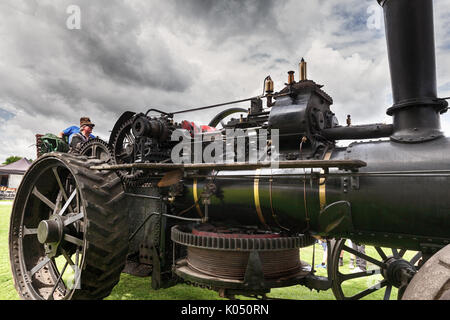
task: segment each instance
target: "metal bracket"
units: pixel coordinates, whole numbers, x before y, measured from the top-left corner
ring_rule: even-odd
[[[300,284],[312,290],[316,290],[321,291],[319,290],[325,291],[331,288],[332,284],[332,282],[329,278],[320,276],[316,276],[311,273],[310,273],[300,281]]]
[[[351,186],[353,190],[359,190],[360,188],[359,180],[359,176],[352,175],[350,178],[350,180]]]
[[[151,285],[154,290],[160,289],[161,287],[161,268],[159,254],[157,249],[156,246],[152,246],[151,251],[152,249],[152,263],[153,261],[152,276]]]
[[[351,203],[345,200],[341,200],[332,203],[328,205],[320,211],[319,216],[319,224],[320,230],[328,234],[333,231],[333,232],[340,231],[354,231],[353,225],[351,207]]]
[[[260,259],[258,251],[252,250],[249,255],[248,262],[244,278],[244,284],[248,289],[255,290],[260,290],[266,287],[264,278],[264,274],[262,269],[262,265]]]

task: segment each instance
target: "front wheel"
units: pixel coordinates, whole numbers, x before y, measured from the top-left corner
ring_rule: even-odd
[[[371,298],[388,300],[392,298],[396,298],[400,299],[409,281],[414,275],[419,267],[418,263],[422,256],[421,252],[411,251],[403,249],[374,247],[372,246],[364,246],[364,251],[360,245],[358,247],[346,245],[346,238],[335,241],[328,264],[331,269],[332,281],[332,290],[337,300],[358,300],[370,295]],[[349,257],[353,257],[355,261],[360,260],[354,267],[356,269],[350,269],[350,265],[346,265],[340,261],[341,256],[346,262]],[[397,295],[393,294],[397,291]]]
[[[125,264],[128,247],[128,226],[127,215],[124,211],[124,193],[120,179],[114,172],[90,170],[90,166],[102,163],[101,160],[60,153],[50,153],[38,159],[27,171],[18,190],[11,215],[9,240],[11,268],[16,289],[22,299],[37,300],[78,299],[102,299],[108,295],[119,280],[121,272]]]

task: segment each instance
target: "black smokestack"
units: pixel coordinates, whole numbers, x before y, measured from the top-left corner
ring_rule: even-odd
[[[407,142],[420,142],[434,139],[443,135],[440,129],[440,112],[445,109],[447,102],[437,99],[435,50],[433,16],[433,0],[378,0],[384,11],[386,34],[394,105],[387,110],[387,114],[392,115],[394,119],[394,132],[391,138],[396,141]]]

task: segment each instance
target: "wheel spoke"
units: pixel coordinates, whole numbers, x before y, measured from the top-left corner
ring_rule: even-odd
[[[422,253],[420,252],[418,252],[409,262],[413,265],[415,265],[418,260],[422,257]]]
[[[404,256],[407,250],[405,249],[401,249],[399,253],[399,256],[402,257]]]
[[[375,247],[376,250],[380,256],[383,260],[383,261],[387,260],[387,256],[386,255],[382,249],[383,248],[377,247]]]
[[[358,300],[380,289],[387,285],[387,281],[386,280],[382,280],[381,282],[365,290],[364,290],[357,294],[351,297],[351,299],[356,299]]]
[[[339,275],[342,280],[341,282],[343,282],[349,280],[358,278],[371,276],[376,274],[380,274],[380,269],[373,269],[369,270],[360,272],[347,274],[343,274],[339,272]]]
[[[375,259],[349,247],[345,245],[344,244],[343,248],[344,250],[355,255],[356,256],[357,256],[380,267],[380,268],[384,269],[386,268],[386,264]]]
[[[30,277],[32,276],[41,269],[50,261],[51,261],[50,258],[46,257],[28,272]]]
[[[66,210],[77,193],[77,192],[76,188],[72,193],[69,198],[66,202],[63,207],[59,213],[60,216],[62,216]]]
[[[63,196],[65,201],[67,201],[68,197],[64,187],[63,186],[63,185],[60,178],[56,167],[53,167],[52,170],[53,172],[59,187],[61,192]]]
[[[79,258],[80,254],[79,248],[77,248],[75,256],[75,262],[78,267],[79,262],[80,262]]]
[[[48,297],[47,300],[54,300],[53,297],[53,295],[58,285],[61,280],[64,273],[68,265],[68,262],[66,262],[62,270],[59,275],[59,276]],[[55,270],[58,271],[58,270],[52,260],[52,264]]]
[[[82,212],[80,213],[79,213],[70,217],[64,221],[64,226],[67,226],[71,224],[84,218],[84,213]]]
[[[69,264],[73,270],[74,271],[76,271],[75,264],[72,259],[63,248],[62,252],[64,257]]]
[[[74,209],[77,209],[73,212],[81,212],[80,203],[80,196],[78,192],[76,194],[76,208]]]
[[[43,202],[49,207],[53,210],[55,209],[55,204],[52,202],[46,197],[43,194],[38,191],[36,187],[34,187],[32,193],[34,195]]]
[[[63,255],[71,267],[75,274],[74,279],[74,283],[73,281],[74,287],[72,288],[79,289],[79,284],[81,273],[81,271],[79,267],[76,263],[74,263],[72,259],[67,253],[65,250],[62,250]],[[79,252],[77,248],[77,251],[76,260],[78,264],[79,257],[78,254]]]
[[[394,257],[398,259],[399,257],[400,259],[400,256],[397,249],[393,248],[392,247],[392,252]]]
[[[84,244],[83,240],[75,237],[68,234],[65,234],[64,236],[64,240],[65,240],[78,246],[81,246],[81,248]]]
[[[126,138],[130,144],[134,144],[134,140],[135,140],[132,134],[129,133],[125,134],[125,136]]]
[[[58,214],[56,213],[60,210],[62,198],[62,194],[63,193],[59,192],[57,197],[55,207],[53,211],[53,215]]]
[[[391,295],[392,287],[393,286],[389,284],[386,288],[385,292],[384,297],[383,299],[385,300],[389,300]]]
[[[37,228],[28,228],[24,226],[23,229],[23,236],[30,235],[38,234],[37,233]]]
[[[66,202],[68,199],[68,197],[65,189],[62,183],[60,178],[56,167],[53,167],[52,170],[53,172],[59,187],[63,197]],[[69,208],[72,212],[73,210],[72,208],[69,204]]]

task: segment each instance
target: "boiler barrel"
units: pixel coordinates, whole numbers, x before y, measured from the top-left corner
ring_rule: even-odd
[[[223,221],[245,225],[256,225],[267,228],[288,229],[293,232],[301,232],[308,230],[323,236],[351,238],[366,243],[417,249],[424,244],[442,245],[450,242],[450,176],[441,172],[450,169],[450,160],[447,155],[450,148],[450,139],[441,138],[429,142],[418,144],[403,144],[387,141],[353,143],[345,148],[335,148],[330,155],[330,160],[357,159],[367,162],[367,166],[359,170],[362,176],[350,175],[348,171],[334,170],[324,181],[310,175],[310,169],[265,169],[258,171],[242,171],[220,172],[214,180],[215,192],[210,198],[208,213],[210,221]],[[205,209],[201,197],[207,179],[196,179],[192,181],[186,181],[187,195],[183,207],[197,203],[192,210],[198,215],[205,215]]]
[[[450,138],[440,138],[426,143],[412,144],[405,144],[388,141],[353,143],[344,149],[334,152],[332,158],[357,159],[367,162],[367,167],[361,168],[360,173],[369,175],[359,177],[357,181],[352,182],[349,178],[342,177],[329,179],[327,186],[327,203],[342,200],[348,201],[352,207],[352,221],[355,229],[351,236],[355,238],[360,238],[367,242],[379,241],[378,238],[386,238],[391,245],[398,244],[399,246],[438,245],[447,244],[450,238],[450,160],[448,156],[450,148]]]

